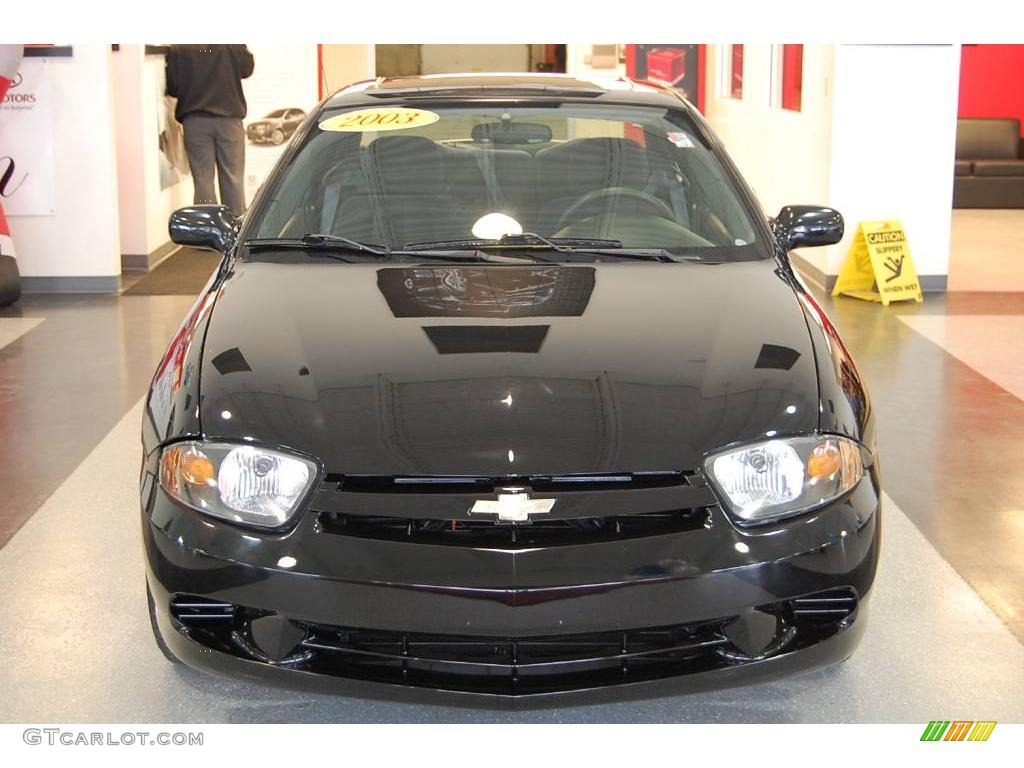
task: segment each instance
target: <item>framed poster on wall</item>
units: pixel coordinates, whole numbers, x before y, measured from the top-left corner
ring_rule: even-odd
[[[145,45],[145,80],[151,85],[155,108],[159,165],[159,177],[161,190],[170,188],[177,184],[186,176],[191,175],[184,143],[183,127],[175,118],[176,99],[166,95],[166,56],[171,46],[165,45]]]
[[[632,79],[653,81],[676,89],[703,113],[704,106],[705,44],[628,44],[626,48],[626,75]]]
[[[47,67],[48,59],[26,55],[20,66],[0,107],[0,193],[7,216],[47,216],[55,214],[55,178],[50,83]]]
[[[256,192],[286,148],[288,140],[318,101],[318,47],[314,45],[282,45],[257,44],[248,46],[256,61],[252,76],[241,82],[249,110],[244,122],[246,134],[245,173],[246,204],[251,203]]]

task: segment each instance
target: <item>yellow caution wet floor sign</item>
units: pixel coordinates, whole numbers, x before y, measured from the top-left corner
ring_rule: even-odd
[[[920,285],[901,223],[897,220],[860,222],[855,238],[832,291],[833,296],[844,294],[865,300],[880,301],[884,306],[893,301],[908,300],[923,301]]]

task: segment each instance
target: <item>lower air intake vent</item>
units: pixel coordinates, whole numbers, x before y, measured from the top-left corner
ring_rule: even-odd
[[[820,624],[831,624],[840,622],[848,618],[853,612],[857,605],[856,593],[850,588],[843,587],[829,590],[794,599],[789,602],[795,619],[802,622]]]
[[[213,624],[229,624],[234,620],[235,608],[234,604],[212,600],[207,598],[188,596],[177,596],[170,604],[171,612],[175,619],[186,626],[201,626]]]
[[[179,595],[171,604],[181,632],[205,647],[257,663],[271,664],[314,674],[401,685],[512,696],[582,689],[694,674],[752,663],[781,653],[803,649],[847,629],[856,614],[857,596],[851,588],[839,588],[758,607],[757,612],[775,619],[775,634],[752,653],[734,631],[739,615],[681,625],[533,637],[452,635],[346,627],[307,622],[261,610]]]

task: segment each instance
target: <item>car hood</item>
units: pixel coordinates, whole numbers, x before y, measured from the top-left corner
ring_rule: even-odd
[[[623,262],[593,265],[383,265],[239,263],[220,289],[206,337],[201,376],[201,425],[207,437],[249,440],[296,449],[319,457],[328,472],[384,474],[456,474],[511,475],[648,471],[697,468],[704,453],[735,442],[815,430],[818,420],[818,390],[812,346],[797,297],[770,261],[714,265]]]

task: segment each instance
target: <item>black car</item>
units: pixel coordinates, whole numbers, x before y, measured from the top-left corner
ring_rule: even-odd
[[[246,135],[251,142],[259,144],[265,143],[280,145],[290,138],[306,116],[305,110],[297,108],[273,110],[262,118],[249,124],[246,128]]]
[[[767,219],[702,117],[671,90],[629,81],[590,82],[557,75],[463,76],[385,79],[350,87],[324,101],[299,130],[242,222],[216,205],[181,209],[170,220],[174,241],[223,251],[224,259],[174,339],[154,378],[143,428],[142,517],[154,633],[167,653],[192,665],[304,685],[415,696],[497,695],[502,702],[595,697],[719,686],[832,664],[849,657],[862,634],[879,552],[880,484],[871,409],[863,381],[832,324],[793,273],[787,250],[839,241],[844,223],[835,210],[794,205]]]

